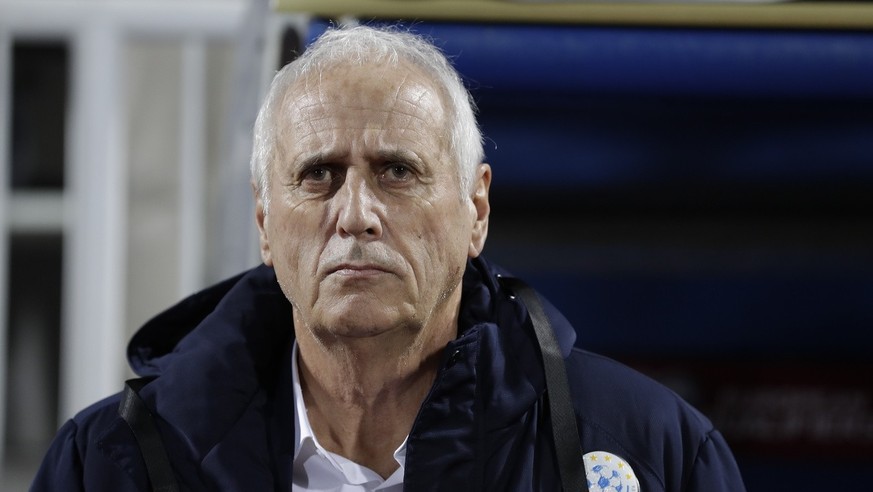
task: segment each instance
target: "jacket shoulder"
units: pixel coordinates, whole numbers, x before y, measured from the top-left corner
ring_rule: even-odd
[[[108,446],[107,441],[111,442],[120,438],[129,444],[134,442],[133,435],[118,414],[120,394],[115,394],[96,403],[79,412],[60,428],[46,454],[31,486],[31,491],[77,490],[116,491],[136,490],[128,468]]]
[[[118,412],[121,394],[117,393],[101,400],[83,409],[70,419],[69,424],[74,431],[74,436],[76,443],[83,455],[88,454],[91,448],[97,445],[105,434],[119,423],[124,423]]]
[[[704,433],[711,431],[713,427],[710,421],[673,391],[647,376],[621,363],[607,357],[576,348],[574,348],[567,360],[568,379],[575,402],[580,410],[581,416],[597,421],[615,419],[617,409],[622,417],[644,419],[651,425],[658,424],[659,427],[665,427],[679,419],[683,420],[689,429]]]
[[[686,490],[690,483],[706,484],[709,479],[713,486],[705,489],[716,491],[741,491],[743,487],[735,462],[723,438],[715,429],[711,421],[670,389],[637,371],[609,358],[575,348],[567,359],[568,380],[585,451],[605,451],[614,453],[635,464],[634,469],[641,481],[653,485],[642,490]],[[728,488],[713,485],[717,483],[730,484]],[[701,461],[706,461],[706,470],[700,468]]]

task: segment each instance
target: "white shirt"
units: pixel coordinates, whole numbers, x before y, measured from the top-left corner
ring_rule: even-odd
[[[385,480],[377,472],[323,448],[312,431],[303,399],[298,370],[298,349],[295,341],[292,354],[292,379],[296,410],[295,429],[296,440],[293,464],[292,491],[345,492],[402,492],[406,450],[406,439],[394,453],[394,457],[400,467]]]

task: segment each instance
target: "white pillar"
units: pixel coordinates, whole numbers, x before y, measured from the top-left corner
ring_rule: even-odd
[[[68,144],[64,268],[64,299],[61,338],[61,371],[60,420],[68,418],[81,408],[119,390],[124,373],[125,313],[125,265],[128,209],[127,174],[127,123],[124,93],[122,52],[125,40],[115,24],[101,18],[86,30],[78,31],[72,43],[72,103],[68,117]]]
[[[180,149],[179,210],[180,223],[179,244],[179,296],[185,296],[202,287],[205,281],[206,253],[205,241],[206,227],[205,199],[206,161],[205,153],[206,141],[206,72],[207,68],[205,40],[201,37],[184,39],[182,47],[180,121],[181,121]]]
[[[228,115],[224,120],[221,147],[221,165],[219,170],[220,216],[219,228],[215,236],[217,254],[210,270],[213,281],[239,273],[243,269],[257,265],[260,260],[254,216],[254,202],[249,184],[250,176],[248,165],[251,153],[252,138],[251,133],[260,103],[263,60],[263,48],[267,42],[267,20],[270,15],[270,0],[254,0],[250,3],[236,41],[234,77]]]
[[[8,215],[10,201],[9,196],[10,192],[8,178],[11,172],[11,150],[9,146],[11,129],[10,123],[11,113],[12,44],[10,34],[0,25],[0,403],[0,462],[0,474],[2,474],[4,460],[6,416],[6,378],[7,356],[9,348],[8,339],[8,295],[9,271],[8,267],[9,257],[9,220]]]

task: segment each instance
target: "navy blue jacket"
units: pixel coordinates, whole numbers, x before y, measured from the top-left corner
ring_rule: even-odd
[[[132,339],[128,352],[132,368],[140,375],[158,377],[139,392],[154,415],[176,474],[184,490],[290,491],[294,442],[294,406],[291,379],[292,318],[290,305],[280,290],[272,269],[262,266],[191,296],[146,324]],[[440,371],[415,420],[407,441],[405,489],[412,491],[560,491],[548,418],[543,407],[544,376],[537,344],[523,304],[503,291],[496,279],[496,269],[481,258],[470,262],[464,277],[458,337],[446,347]],[[745,490],[734,460],[724,440],[707,419],[672,392],[644,376],[609,359],[573,347],[576,335],[571,325],[547,302],[545,308],[566,358],[569,381],[584,451],[605,451],[624,458],[636,473],[643,492],[673,491],[738,492]],[[83,410],[60,429],[32,486],[36,491],[148,491],[146,469],[129,427],[117,414],[118,394]]]

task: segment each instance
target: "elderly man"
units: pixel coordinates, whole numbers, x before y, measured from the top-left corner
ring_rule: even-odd
[[[319,491],[480,490],[554,491],[579,486],[594,491],[741,491],[744,487],[729,449],[708,420],[666,389],[613,361],[573,348],[574,330],[556,311],[480,256],[488,231],[490,168],[486,163],[470,97],[444,56],[430,44],[408,33],[359,27],[329,31],[276,77],[256,123],[252,171],[263,265],[190,297],[146,324],[132,340],[129,353],[133,369],[143,377],[124,393],[84,410],[61,429],[34,483],[34,490],[315,490]]]

